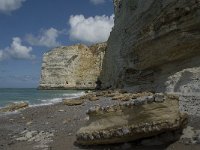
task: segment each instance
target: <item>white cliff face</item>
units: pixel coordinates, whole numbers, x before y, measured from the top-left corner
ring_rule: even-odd
[[[81,44],[72,46],[64,47],[59,47],[54,49],[49,52],[44,54],[42,68],[41,79],[39,87],[41,89],[94,89],[96,86],[96,82],[102,68],[102,62],[104,55],[106,47],[106,43],[100,43],[102,44],[97,44],[89,47]]]
[[[143,91],[148,90],[160,92],[173,92],[185,94],[197,94],[200,90],[200,32],[199,34],[200,26],[200,0],[147,0],[114,0],[115,10],[115,25],[108,42],[108,47],[103,64],[103,70],[101,74],[102,85],[104,89],[109,87],[116,88],[127,88],[136,91]]]
[[[193,115],[200,115],[200,31],[200,0],[114,0],[115,10],[115,25],[107,43],[108,47],[103,62],[103,69],[101,73],[102,88],[124,88],[134,92],[143,91],[174,93],[180,95],[180,110]]]

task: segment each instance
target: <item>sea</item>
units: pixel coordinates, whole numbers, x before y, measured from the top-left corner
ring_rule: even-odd
[[[84,91],[76,90],[38,90],[35,88],[24,88],[18,89],[13,88],[13,89],[4,88],[0,88],[0,107],[3,107],[11,103],[15,103],[23,101],[26,102],[28,102],[30,106],[35,106],[48,105],[60,102],[63,100],[61,99],[67,99],[76,98],[81,96],[85,94],[85,92]]]

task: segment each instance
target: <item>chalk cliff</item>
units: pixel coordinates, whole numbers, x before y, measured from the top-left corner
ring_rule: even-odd
[[[130,0],[114,0],[115,10],[115,25],[108,41],[108,46],[103,64],[103,70],[101,74],[102,86],[104,88],[112,87],[113,88],[124,88],[131,89],[135,91],[143,91],[147,90],[159,92],[182,93],[180,94],[194,95],[200,93],[200,0]]]
[[[63,47],[59,47],[52,50],[44,54],[42,67],[41,78],[39,88],[42,89],[94,89],[96,86],[96,82],[102,68],[102,62],[104,55],[106,47],[106,43],[99,43],[101,44],[96,44],[89,47],[85,45],[80,44],[72,46]]]
[[[101,50],[96,50],[97,53],[92,52],[91,49],[99,49],[99,43],[92,48],[82,45],[78,45],[67,47],[62,47],[55,49],[44,55],[44,61],[42,67],[42,74],[40,88],[76,88],[94,88],[97,77],[101,71],[100,78],[102,82],[102,88],[123,88],[130,89],[134,91],[152,91],[159,92],[180,93],[183,95],[194,95],[199,93],[200,89],[200,0],[140,0],[114,0],[115,12],[115,25],[109,38],[106,52],[104,56],[105,45],[100,44]],[[101,70],[103,56],[103,69]]]

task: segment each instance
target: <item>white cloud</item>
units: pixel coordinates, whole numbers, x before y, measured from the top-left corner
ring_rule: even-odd
[[[76,15],[74,16],[72,15],[69,20],[70,27],[71,27],[69,32],[70,36],[71,39],[80,41],[82,42],[91,43],[106,42],[114,25],[114,15],[108,16],[102,15],[104,16],[98,16],[86,18],[82,15]]]
[[[1,62],[4,58],[3,54],[4,56],[4,54],[2,50],[0,50],[0,60]]]
[[[105,2],[105,0],[91,0],[89,1],[96,5],[101,4]]]
[[[18,9],[23,5],[21,4],[27,0],[0,0],[0,12],[5,13],[9,13]]]
[[[42,30],[38,36],[33,36],[35,35],[30,34],[26,36],[26,40],[30,43],[29,44],[36,46],[54,47],[59,46],[60,44],[57,40],[58,37],[60,33],[60,31],[58,31],[58,30],[54,28],[49,28],[51,29],[43,30]]]
[[[23,45],[22,46],[22,42],[20,38],[18,37],[14,37],[12,42],[11,46],[8,47],[3,50],[0,50],[0,60],[9,59],[7,58],[23,59],[34,59],[35,57],[35,56],[31,54],[32,48],[33,47],[27,47]]]

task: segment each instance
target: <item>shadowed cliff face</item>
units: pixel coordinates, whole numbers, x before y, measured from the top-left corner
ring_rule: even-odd
[[[175,92],[185,94],[193,94],[199,92],[200,86],[200,7],[200,0],[147,0],[114,0],[115,10],[115,25],[108,42],[108,47],[103,64],[103,70],[101,74],[101,78],[104,88],[110,87],[117,88],[128,88],[137,91],[150,90],[162,92]]]
[[[56,48],[45,54],[44,53],[42,68],[41,79],[39,88],[42,89],[94,89],[96,86],[96,82],[102,68],[102,62],[104,55],[104,54],[106,47],[106,43],[103,43],[99,44],[93,45],[89,47],[83,44],[66,47],[60,47]]]

